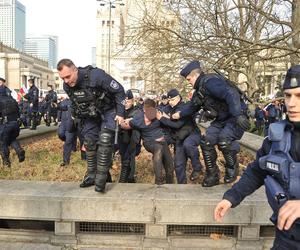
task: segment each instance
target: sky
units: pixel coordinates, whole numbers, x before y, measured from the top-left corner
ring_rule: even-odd
[[[33,35],[51,35],[58,36],[58,60],[65,58],[69,58],[78,66],[83,66],[83,67],[92,63],[92,57],[91,48],[96,46],[96,18],[97,8],[100,4],[95,0],[17,0],[26,6],[26,36]]]

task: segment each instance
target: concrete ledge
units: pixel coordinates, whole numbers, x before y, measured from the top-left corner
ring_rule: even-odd
[[[264,138],[255,134],[247,132],[245,132],[243,136],[239,142],[242,148],[249,152],[250,153],[255,156],[256,155],[256,151],[260,148],[264,139]],[[201,127],[205,129],[210,125],[208,121],[207,123],[201,123],[200,126]]]
[[[56,132],[58,127],[58,126],[51,125],[51,126],[42,125],[38,125],[36,130],[25,129],[21,129],[20,134],[17,139],[19,140],[23,140],[33,138],[31,137],[39,136],[47,134],[52,134]]]
[[[40,182],[24,181],[12,181],[0,180],[0,219],[29,220],[40,220],[53,221],[56,229],[50,232],[42,231],[31,231],[11,229],[0,229],[0,249],[17,249],[22,242],[25,249],[65,249],[65,246],[73,246],[69,249],[160,249],[164,250],[175,249],[258,249],[266,244],[271,245],[259,236],[260,225],[271,225],[269,218],[271,211],[267,203],[263,187],[247,198],[239,207],[232,209],[222,223],[216,223],[213,219],[213,211],[215,206],[229,186],[221,185],[210,188],[204,188],[199,185],[180,185],[172,184],[159,186],[148,184],[121,184],[113,183],[107,185],[107,193],[103,194],[94,192],[94,187],[79,189],[79,183]],[[205,237],[184,235],[180,236],[168,236],[167,229],[169,225],[233,225],[238,227],[238,234],[233,237],[227,237],[216,240]],[[145,235],[100,234],[76,231],[76,222],[135,223],[145,223]]]
[[[107,193],[103,194],[96,193],[92,188],[80,189],[77,183],[40,182],[24,181],[10,181],[0,180],[0,218],[17,219],[68,221],[114,222],[135,223],[176,224],[189,224],[193,225],[202,224],[208,225],[217,223],[213,219],[213,210],[215,206],[229,186],[225,185],[221,185],[210,188],[204,188],[199,185],[165,185],[159,186],[148,184],[107,184]],[[237,225],[254,224],[270,224],[269,219],[271,211],[267,203],[263,188],[248,198],[238,207],[230,211],[223,224]]]

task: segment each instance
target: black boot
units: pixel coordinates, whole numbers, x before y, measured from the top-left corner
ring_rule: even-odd
[[[90,141],[85,143],[86,150],[87,166],[87,171],[80,186],[82,188],[89,187],[95,184],[95,176],[97,164],[96,147],[95,142]]]
[[[5,167],[11,167],[11,163],[9,159],[5,158],[7,159],[2,158],[4,168]]]
[[[97,153],[97,167],[95,181],[95,191],[104,193],[109,169],[112,163],[112,152],[113,154],[112,139],[113,137],[111,133],[106,131],[100,133],[100,139],[98,148]]]
[[[2,160],[4,168],[5,167],[11,167],[11,163],[9,157],[9,150],[7,146],[4,146],[2,142],[0,140],[0,153]]]
[[[226,162],[225,166],[225,170],[224,183],[231,183],[235,181],[237,177],[239,169],[239,165],[237,161],[236,153],[235,151],[223,150],[222,152],[225,160]]]
[[[217,154],[214,147],[213,146],[209,148],[205,148],[201,147],[202,148],[203,156],[205,162],[206,170],[204,178],[202,185],[204,187],[211,187],[219,184],[219,169],[216,163],[217,158]]]
[[[119,179],[119,183],[127,183],[128,181],[128,177],[130,173],[130,164],[129,160],[126,160],[122,162],[120,175]]]
[[[21,147],[20,143],[16,140],[14,140],[11,144],[12,147],[15,151],[18,157],[19,161],[19,162],[23,162],[25,159],[25,150]]]

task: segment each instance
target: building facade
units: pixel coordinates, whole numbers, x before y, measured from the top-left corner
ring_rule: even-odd
[[[36,86],[41,89],[47,89],[47,85],[51,85],[55,86],[55,77],[54,73],[48,66],[47,62],[24,53],[0,43],[0,77],[6,78],[7,86],[11,89],[19,90],[23,86],[28,87],[27,83],[28,79],[34,79]]]
[[[107,4],[98,8],[97,13],[97,35],[96,58],[97,66],[105,70],[115,77],[119,81],[124,85],[125,89],[134,88],[138,89],[142,92],[155,88],[153,84],[155,74],[149,74],[149,69],[145,69],[145,65],[136,62],[136,58],[142,53],[141,48],[142,48],[141,44],[136,44],[131,38],[131,31],[137,28],[141,19],[142,19],[145,14],[145,10],[155,11],[158,6],[160,9],[160,14],[159,18],[162,24],[165,25],[176,22],[170,11],[165,8],[164,1],[159,0],[153,1],[144,1],[142,5],[138,0],[124,0],[114,5]]]
[[[20,51],[24,51],[25,39],[26,30],[25,28],[26,22],[25,15],[26,11],[25,6],[16,0],[0,0],[0,41],[8,46],[16,49]]]

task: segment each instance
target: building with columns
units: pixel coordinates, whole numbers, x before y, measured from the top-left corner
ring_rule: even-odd
[[[165,20],[165,24],[173,22],[174,24],[174,17],[166,8],[163,10],[165,2],[161,0],[151,1],[143,1],[142,7],[140,2],[136,0],[125,0],[121,1],[103,1],[103,4],[97,9],[97,35],[96,58],[96,65],[112,75],[115,78],[122,83],[125,89],[136,88],[143,92],[149,89],[153,81],[153,75],[149,74],[149,69],[146,77],[145,72],[144,65],[140,65],[134,62],[134,58],[141,54],[139,50],[141,47],[130,40],[130,33],[133,28],[135,28],[139,20],[143,17],[145,9],[143,7],[147,8],[151,11],[158,6],[161,8],[161,18]]]
[[[7,85],[10,89],[14,89],[18,90],[23,86],[29,87],[27,85],[27,80],[33,78],[37,87],[41,89],[47,89],[47,85],[51,84],[55,86],[55,77],[53,72],[48,66],[48,62],[31,56],[9,47],[1,43],[0,44],[0,77],[6,78]]]

